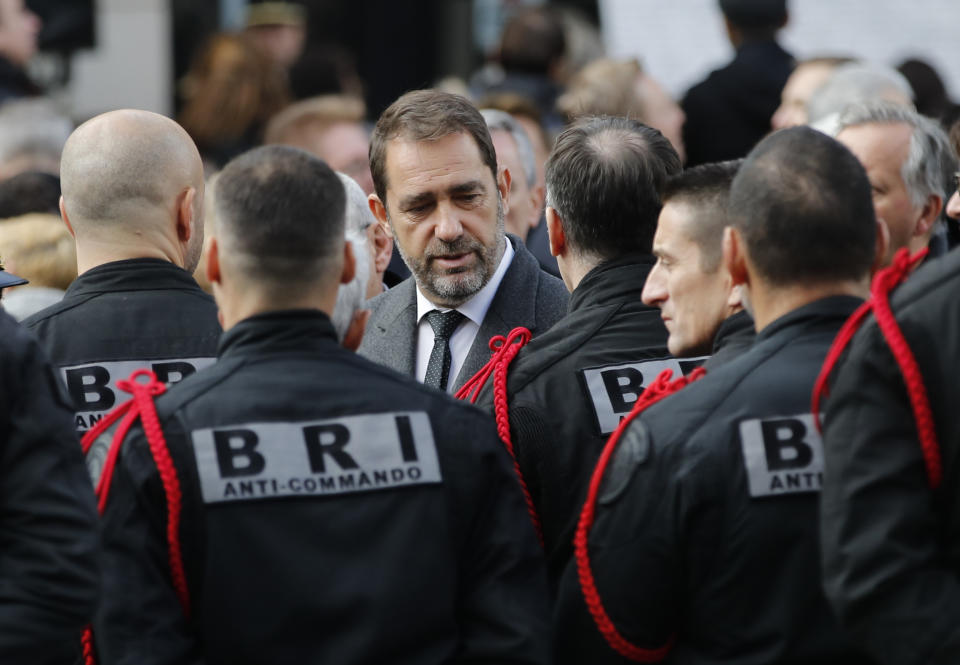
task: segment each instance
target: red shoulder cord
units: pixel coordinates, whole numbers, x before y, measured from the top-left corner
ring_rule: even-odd
[[[617,629],[605,609],[591,569],[588,546],[589,533],[594,521],[597,500],[605,471],[625,430],[634,419],[647,408],[702,377],[707,372],[699,367],[690,374],[671,381],[672,370],[663,370],[643,392],[634,405],[631,411],[620,423],[608,440],[600,456],[592,476],[573,542],[575,557],[581,589],[588,609],[599,631],[610,646],[621,655],[630,660],[646,663],[659,662],[666,657],[673,645],[673,636],[664,646],[654,649],[642,648],[628,641]]]
[[[131,399],[122,404],[108,414],[83,436],[81,444],[83,453],[87,454],[95,441],[122,417],[122,420],[113,436],[95,492],[98,498],[98,512],[102,515],[105,510],[118,455],[125,437],[135,420],[139,417],[153,458],[159,472],[166,500],[168,556],[173,586],[186,616],[190,614],[189,594],[183,565],[179,531],[182,496],[180,484],[157,416],[153,398],[165,392],[166,387],[150,370],[137,370],[127,379],[116,382],[119,388],[134,395]],[[82,638],[85,665],[95,665],[92,630],[87,626]]]
[[[819,415],[822,400],[829,395],[829,378],[841,356],[870,311],[874,314],[879,328],[896,361],[904,380],[913,413],[929,483],[932,489],[938,488],[942,478],[941,460],[935,425],[924,381],[915,357],[903,335],[890,306],[889,293],[903,281],[928,252],[926,248],[911,256],[905,248],[896,253],[892,265],[878,272],[872,282],[870,299],[858,308],[841,329],[833,343],[815,384],[811,408],[815,423],[820,432],[821,426]]]
[[[542,527],[526,482],[515,455],[509,423],[507,384],[508,367],[523,346],[527,344],[531,337],[531,333],[526,327],[516,327],[506,337],[499,335],[492,337],[488,345],[493,353],[489,361],[456,392],[455,397],[460,400],[468,400],[471,404],[476,402],[488,378],[493,374],[494,412],[498,433],[513,461],[515,472],[522,490],[527,508],[539,541],[543,545]]]

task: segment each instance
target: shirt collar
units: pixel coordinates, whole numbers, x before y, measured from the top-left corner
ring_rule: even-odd
[[[495,295],[507,271],[514,256],[515,252],[509,239],[505,237],[505,250],[496,271],[484,287],[464,303],[457,307],[455,309],[479,326],[483,321]],[[427,313],[436,309],[443,311],[447,309],[439,307],[426,298],[417,283],[416,289],[417,311],[417,318],[418,324]]]

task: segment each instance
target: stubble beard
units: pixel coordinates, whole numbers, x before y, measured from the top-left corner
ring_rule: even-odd
[[[436,304],[452,308],[461,305],[481,290],[489,281],[497,269],[505,241],[505,222],[502,201],[498,201],[497,214],[497,230],[494,243],[488,248],[472,236],[463,235],[453,242],[448,242],[434,238],[429,242],[422,257],[415,258],[408,255],[397,241],[395,245],[405,263],[412,273],[421,292]],[[472,253],[477,259],[471,266],[444,269],[436,267],[432,261],[436,257]]]

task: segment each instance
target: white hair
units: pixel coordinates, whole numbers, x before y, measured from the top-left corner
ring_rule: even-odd
[[[839,117],[839,131],[846,128],[868,124],[906,125],[912,130],[908,155],[901,167],[901,175],[914,206],[922,206],[930,195],[936,195],[944,202],[949,198],[953,173],[956,168],[956,157],[948,137],[944,131],[936,122],[902,106],[883,101],[857,105],[847,107]]]
[[[368,199],[362,189],[351,177],[338,172],[346,192],[346,212],[345,239],[351,244],[355,262],[355,274],[352,281],[339,287],[335,307],[331,318],[339,340],[343,340],[353,319],[355,312],[364,306],[368,286],[371,261],[366,233],[367,228],[376,221],[368,205]]]
[[[913,92],[907,79],[895,69],[876,63],[852,62],[836,68],[826,81],[812,94],[807,106],[809,124],[814,125],[842,112],[848,105],[886,99],[890,101],[902,100],[912,106]]]

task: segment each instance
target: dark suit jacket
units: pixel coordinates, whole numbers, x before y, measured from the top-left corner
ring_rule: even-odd
[[[496,335],[504,335],[517,326],[527,327],[534,336],[545,331],[566,314],[569,295],[562,281],[542,271],[537,260],[516,237],[508,234],[508,238],[514,249],[515,255],[500,285],[454,384],[457,390],[490,359],[489,340]],[[417,312],[415,280],[412,276],[390,290],[371,299],[367,305],[372,311],[363,340],[358,352],[373,361],[410,376],[414,376],[416,345]]]

